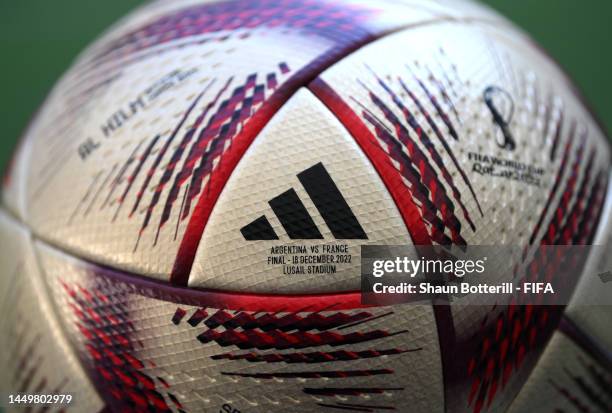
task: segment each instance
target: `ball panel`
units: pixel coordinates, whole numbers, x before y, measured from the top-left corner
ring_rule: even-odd
[[[104,405],[82,368],[81,364],[64,336],[64,332],[56,318],[56,311],[48,297],[49,291],[37,267],[37,260],[32,249],[30,233],[5,212],[0,210],[0,261],[2,265],[0,272],[0,310],[2,314],[0,321],[0,373],[0,387],[3,392],[3,405],[7,400],[7,395],[20,393],[39,394],[70,394],[74,397],[72,403],[61,406],[71,412],[94,412],[101,411]],[[26,406],[13,405],[10,410],[29,411]]]
[[[26,157],[29,169],[25,184],[26,220],[38,236],[76,254],[107,264],[166,280],[172,272],[175,283],[186,284],[196,248],[209,214],[227,178],[252,140],[288,97],[325,67],[378,35],[433,16],[431,12],[385,3],[373,7],[362,2],[314,2],[308,5],[290,0],[280,2],[231,2],[192,4],[168,11],[155,5],[137,12],[82,56],[54,90],[26,138],[30,148]],[[187,192],[186,201],[181,210],[182,195]]]
[[[416,412],[443,412],[442,371],[434,317],[431,306],[413,306],[342,309],[347,303],[335,302],[320,308],[310,305],[291,311],[270,307],[265,296],[259,296],[260,306],[255,310],[226,309],[217,304],[232,303],[232,299],[217,301],[212,294],[200,293],[199,302],[172,293],[172,288],[145,278],[144,284],[133,277],[80,261],[38,241],[36,247],[64,327],[73,346],[77,349],[92,380],[97,384],[104,399],[113,409],[154,407],[174,411],[219,411],[225,403],[238,409],[256,412],[284,411],[313,412],[330,405],[372,405],[400,410],[407,407]],[[234,300],[239,307],[241,298],[237,296]]]
[[[528,280],[531,266],[545,265],[553,272],[556,265],[572,265],[568,259],[547,263],[537,246],[554,244],[590,244],[599,223],[610,165],[609,144],[600,129],[569,86],[567,77],[522,34],[476,22],[442,22],[400,32],[368,45],[325,71],[309,88],[341,119],[381,174],[394,199],[409,198],[415,207],[402,212],[412,238],[422,243],[485,245],[492,243],[518,246],[525,251],[507,262],[508,268],[516,268],[516,279]],[[446,404],[451,411],[505,410],[518,392],[560,320],[563,307],[516,307],[510,300],[494,307],[481,306],[438,308],[436,313],[441,339],[445,371]],[[576,267],[576,278],[567,282],[575,286],[584,270]],[[395,168],[383,168],[382,153]],[[405,50],[403,54],[392,54],[389,50]]]
[[[28,163],[25,155],[28,153],[28,143],[22,138],[12,155],[3,173],[0,195],[0,200],[2,207],[20,220],[24,220],[24,206],[23,189],[25,180],[28,174]]]
[[[545,212],[544,223],[549,220],[554,211],[547,202],[557,176],[561,175],[557,188],[564,188],[575,165],[579,181],[591,160],[591,174],[596,175],[610,168],[610,154],[607,140],[577,99],[567,91],[567,79],[549,61],[526,43],[508,45],[487,27],[452,22],[428,25],[397,33],[366,46],[323,73],[319,78],[336,92],[368,128],[370,133],[387,148],[385,129],[417,146],[408,157],[420,156],[427,165],[418,184],[433,192],[427,185],[443,188],[437,199],[421,200],[415,204],[425,203],[423,220],[432,225],[427,235],[432,242],[449,243],[486,244],[488,239],[512,246],[533,242],[542,236],[543,224],[530,241],[541,213]],[[503,131],[494,122],[486,101],[503,106],[501,91],[485,93],[491,84],[516,96],[512,102],[513,113],[508,126],[517,147],[511,150],[500,147],[504,140]],[[539,170],[538,180],[520,182],[503,176],[496,177],[483,171],[474,172],[474,164],[487,164],[479,155],[490,157],[488,161],[512,161],[529,170]],[[404,155],[399,152],[388,155],[400,169]],[[390,50],[405,50],[408,54],[391,54]],[[354,119],[347,119],[347,128],[353,127]],[[445,206],[450,212],[440,213]],[[566,150],[567,160],[562,162]]]
[[[395,205],[375,170],[339,121],[308,90],[301,90],[292,97],[263,130],[238,165],[219,198],[199,246],[190,280],[189,286],[235,291],[281,294],[286,293],[299,294],[360,290],[360,246],[367,244],[405,244],[411,241]],[[310,220],[294,232],[280,202],[291,195],[305,206],[305,218]],[[258,235],[248,240],[244,232],[246,227],[261,216],[269,222],[273,239],[263,240]],[[297,207],[287,202],[286,207],[290,212],[295,212]],[[356,229],[344,228],[352,218]],[[337,188],[337,198],[326,188]],[[316,204],[319,192],[325,200]],[[316,261],[298,261],[312,258]]]
[[[598,246],[596,251],[597,255],[592,257],[584,275],[580,280],[565,313],[570,320],[603,348],[612,348],[612,332],[609,327],[612,323],[612,307],[608,305],[593,305],[593,303],[604,303],[612,297],[612,281],[610,272],[612,268],[612,185],[608,185],[608,192],[600,194],[605,200],[605,206],[602,212],[602,217],[593,244]]]
[[[271,91],[264,77],[251,76],[252,68],[239,68],[236,63],[228,71],[231,75],[215,77],[199,69],[203,59],[200,55],[194,56],[196,63],[181,59],[181,52],[170,53],[169,62],[160,62],[157,70],[147,70],[137,65],[130,66],[131,76],[126,75],[111,87],[107,97],[110,108],[131,100],[128,96],[119,97],[134,90],[143,90],[171,74],[172,96],[157,98],[147,112],[151,122],[141,123],[135,131],[127,125],[119,129],[114,136],[103,142],[106,146],[96,150],[84,160],[70,152],[70,160],[54,157],[58,173],[46,185],[41,201],[30,196],[29,221],[38,236],[69,250],[112,265],[151,275],[155,278],[168,279],[190,214],[199,198],[199,186],[207,185],[209,173],[219,165],[219,156],[229,148],[229,139],[233,138],[239,123],[251,115],[250,106],[259,106]],[[269,78],[283,83],[289,76],[282,68],[299,63],[283,61],[258,66],[260,70],[269,72]],[[97,120],[91,120],[91,125],[104,124],[105,111],[96,109]],[[181,210],[181,199],[188,185],[192,190],[188,195],[190,203]],[[221,128],[232,127],[221,135]],[[143,72],[152,74],[150,78],[143,76]],[[35,153],[31,161],[37,163]]]
[[[510,412],[528,412],[540,413],[564,410],[571,408],[581,411],[609,411],[612,407],[612,398],[609,385],[612,381],[612,367],[611,360],[601,359],[587,351],[562,332],[556,332],[552,338],[532,374],[527,381],[511,407]]]

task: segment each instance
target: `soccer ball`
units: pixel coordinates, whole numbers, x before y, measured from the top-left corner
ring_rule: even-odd
[[[24,135],[4,179],[0,227],[1,256],[0,383],[8,410],[27,409],[28,403],[62,411],[291,412],[493,412],[610,411],[612,309],[601,304],[612,298],[609,274],[611,255],[600,247],[583,260],[541,257],[542,245],[608,245],[611,232],[610,147],[604,133],[564,73],[528,37],[503,18],[474,2],[442,0],[224,0],[153,1],[128,15],[86,50],[53,90]],[[368,306],[361,301],[361,247],[370,245],[517,246],[523,251],[506,262],[523,281],[536,266],[553,279],[561,267],[576,275],[566,282],[574,293],[568,304],[551,306],[509,301],[477,306],[414,304]]]

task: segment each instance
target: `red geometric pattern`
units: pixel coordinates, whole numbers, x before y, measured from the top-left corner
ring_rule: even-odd
[[[359,117],[352,109],[332,88],[319,77],[308,86],[334,114],[339,118],[373,163],[395,201],[411,235],[414,245],[427,245],[433,242],[444,245],[467,245],[461,233],[461,224],[455,214],[455,202],[458,204],[467,223],[475,230],[474,224],[450,173],[428,134],[412,112],[388,83],[374,73],[377,83],[386,93],[395,106],[403,114],[403,119],[398,118],[382,97],[376,94],[364,84],[371,101],[380,112],[390,128],[374,113],[358,102],[362,109]],[[403,91],[409,95],[434,132],[435,137],[439,140],[470,190],[471,185],[465,173],[461,168],[441,131],[415,94],[406,86],[406,82],[400,78],[399,83]],[[428,158],[442,171],[442,177],[450,187],[454,202],[450,197]],[[436,110],[443,110],[425,84],[421,83],[435,104]],[[456,137],[456,132],[448,116],[444,116],[445,121],[450,125],[449,129]],[[374,129],[374,135],[364,123],[363,119]],[[479,206],[475,193],[471,190],[472,195]],[[429,157],[425,153],[421,148],[425,148]]]
[[[329,397],[342,396],[356,396],[378,394],[382,394],[386,392],[401,391],[405,389],[402,387],[366,387],[334,388],[327,387],[323,388],[303,388],[304,393],[313,395]]]
[[[481,325],[481,330],[474,336],[478,343],[466,367],[467,376],[472,378],[472,385],[467,400],[468,405],[472,407],[474,413],[478,413],[491,405],[499,391],[505,387],[513,373],[519,370],[528,354],[541,351],[560,322],[564,307],[560,306],[541,305],[542,295],[535,295],[530,302],[518,303],[513,299],[509,306],[501,308],[495,322],[489,323],[485,318]],[[582,181],[577,191],[579,169],[582,164],[586,136],[582,136],[569,176],[554,213],[547,226],[539,245],[553,245],[548,249],[538,249],[526,267],[526,274],[519,282],[547,282],[560,273],[560,267],[569,269],[569,273],[580,273],[584,263],[583,259],[554,252],[554,245],[584,245],[591,242],[603,203],[603,195],[606,185],[606,177],[604,172],[592,175],[594,152],[591,152],[584,169]],[[575,285],[577,278],[556,281],[563,282],[571,290]]]
[[[466,241],[461,235],[461,224],[454,213],[455,208],[453,202],[449,197],[436,172],[426,156],[401,120],[397,117],[383,99],[364,85],[373,104],[381,111],[385,118],[393,127],[395,134],[390,133],[383,122],[373,113],[364,108],[362,114],[365,120],[372,125],[378,138],[385,144],[389,157],[399,164],[399,172],[410,184],[411,193],[416,202],[421,208],[421,213],[424,221],[430,225],[432,239],[440,244],[447,245],[453,243],[457,245],[466,245]],[[461,201],[461,196],[441,157],[435,148],[428,135],[402,101],[384,81],[376,76],[379,85],[388,93],[390,98],[405,117],[404,121],[410,126],[417,138],[428,151],[432,159],[441,171],[444,178],[452,189],[454,197],[461,207],[465,218],[473,226],[469,213]],[[450,239],[444,232],[445,227],[451,234]]]
[[[287,0],[279,2],[265,1],[256,3],[263,7],[255,13],[266,16],[280,5],[284,7],[282,13],[288,10],[291,15],[288,23],[279,18],[274,21],[273,26],[295,25],[306,35],[323,36],[333,44],[322,49],[320,54],[290,75],[282,82],[266,79],[265,85],[274,91],[265,99],[258,109],[254,110],[239,132],[230,138],[232,143],[225,152],[214,172],[209,178],[205,188],[200,188],[196,179],[194,191],[200,190],[207,196],[200,196],[192,212],[183,235],[171,275],[171,282],[178,285],[186,285],[200,240],[213,208],[227,180],[247,149],[262,129],[277,111],[298,88],[307,84],[322,71],[346,55],[384,34],[384,30],[368,28],[365,22],[375,16],[376,12],[368,7],[313,0],[304,1]],[[280,62],[281,74],[286,73],[287,65]],[[304,13],[297,13],[291,6],[297,5]],[[232,3],[234,15],[238,8]]]
[[[312,364],[317,363],[323,366],[329,362],[348,362],[348,368],[311,371],[298,370],[270,372],[252,371],[225,371],[221,374],[228,376],[266,380],[277,379],[338,379],[385,376],[394,374],[394,370],[389,368],[350,369],[350,361],[399,355],[408,352],[418,351],[422,348],[410,349],[391,348],[382,350],[372,349],[354,351],[350,349],[351,345],[390,337],[406,331],[368,330],[344,334],[339,331],[345,328],[352,328],[390,314],[386,313],[377,315],[366,311],[344,312],[310,312],[280,313],[239,311],[195,309],[191,315],[179,306],[172,317],[172,323],[179,325],[186,319],[191,327],[207,328],[196,337],[203,344],[214,342],[223,347],[234,346],[240,349],[266,350],[273,348],[277,350],[298,349],[325,346],[347,346],[339,351],[289,352],[264,353],[257,351],[246,353],[236,353],[232,352],[211,356],[212,360],[223,360],[272,363],[303,364]],[[399,391],[403,388],[382,387],[342,387],[304,388],[303,392],[307,394],[326,396],[340,395],[355,396],[366,394],[383,394],[388,391]],[[196,316],[197,322],[188,322]],[[391,405],[386,408],[394,409]]]
[[[402,332],[391,333],[381,330],[374,330],[363,333],[359,332],[347,334],[341,334],[329,332],[317,333],[296,332],[290,333],[286,333],[276,330],[268,332],[264,332],[249,330],[245,331],[227,330],[220,332],[212,330],[207,330],[196,337],[201,343],[207,343],[213,341],[223,347],[232,345],[242,349],[249,349],[253,348],[262,350],[274,348],[279,350],[288,349],[297,349],[327,345],[334,346],[355,344],[391,336]]]
[[[218,310],[205,321],[205,325],[212,329],[222,326],[226,329],[233,329],[240,328],[244,330],[258,328],[264,331],[276,330],[285,331],[297,330],[301,331],[316,330],[323,331],[364,320],[372,317],[372,313],[364,311],[352,314],[338,312],[331,315],[323,315],[320,313],[309,313],[305,317],[295,313],[288,313],[282,316],[271,313],[266,313],[256,316],[250,313],[245,312],[241,312],[236,315],[224,310]]]
[[[225,310],[217,310],[210,315],[204,309],[200,308],[188,320],[192,320],[196,315],[206,320],[202,324],[208,328],[196,337],[203,344],[213,341],[223,347],[232,345],[242,349],[297,349],[327,345],[334,346],[355,344],[404,333],[404,331],[389,332],[385,330],[371,330],[364,332],[356,332],[345,334],[328,330],[344,326],[349,327],[374,318],[370,312],[359,312],[351,314],[339,312],[328,315],[324,315],[320,313],[309,313],[305,316],[295,313],[289,313],[279,316],[274,313],[261,313],[239,312],[233,314]],[[186,315],[186,311],[178,307],[171,321],[177,326]],[[197,326],[201,320],[189,323],[193,327]],[[317,330],[317,333],[306,333],[311,330]]]
[[[363,5],[321,0],[267,0],[259,1],[237,0],[232,2],[214,2],[189,6],[158,17],[100,47],[97,54],[77,66],[75,78],[80,87],[93,81],[108,85],[121,76],[120,68],[142,59],[174,49],[202,43],[231,39],[247,40],[255,32],[266,33],[290,30],[306,39],[311,36],[319,43],[322,38],[321,51],[300,67],[293,68],[285,61],[278,61],[278,69],[259,73],[256,67],[245,79],[213,79],[193,101],[169,136],[154,136],[145,144],[140,142],[114,179],[109,179],[110,188],[102,206],[117,204],[113,220],[117,218],[128,201],[132,202],[128,217],[134,217],[147,193],[152,192],[152,199],[143,210],[144,216],[134,248],[138,249],[144,232],[152,226],[151,221],[159,216],[151,246],[157,245],[161,232],[167,229],[171,216],[178,215],[171,232],[180,243],[169,281],[176,285],[186,285],[200,239],[218,197],[234,168],[250,144],[273,115],[294,92],[331,64],[391,28],[368,25],[379,13],[375,8]],[[215,87],[217,91],[194,122],[190,118],[206,92]],[[162,177],[158,182],[151,182],[161,169]],[[186,124],[190,127],[182,137],[178,135]],[[134,184],[139,178],[142,182],[137,189]]]
[[[329,378],[339,378],[362,377],[381,375],[393,374],[393,369],[373,369],[371,370],[333,370],[323,371],[287,372],[265,373],[247,373],[225,372],[221,373],[224,375],[267,380],[277,378]]]
[[[276,363],[280,362],[289,363],[320,363],[355,360],[393,355],[422,350],[422,347],[408,350],[398,349],[373,350],[353,351],[344,350],[329,352],[321,352],[321,351],[306,353],[268,353],[264,354],[252,353],[241,353],[243,354],[228,353],[212,356],[213,359],[218,360],[224,359],[231,360],[245,360],[249,362],[257,362]]]
[[[353,137],[377,170],[386,187],[394,200],[412,240],[415,245],[432,245],[432,238],[422,218],[420,209],[415,203],[411,194],[407,189],[402,177],[396,168],[389,160],[388,154],[381,146],[376,138],[362,119],[344,100],[341,96],[319,77],[310,83],[308,87],[330,110],[342,123]]]
[[[70,298],[69,306],[77,319],[77,327],[86,342],[87,355],[83,355],[86,359],[94,383],[105,400],[114,410],[124,412],[137,412],[148,411],[171,412],[170,404],[180,412],[184,412],[183,407],[177,398],[170,392],[167,381],[158,377],[153,377],[145,372],[145,368],[154,366],[154,363],[139,359],[135,354],[137,348],[142,347],[142,343],[133,340],[131,336],[135,331],[134,326],[128,318],[126,310],[116,301],[96,290],[89,290],[76,283],[68,283],[60,280],[61,285]]]
[[[473,187],[466,174],[449,145],[446,138],[438,125],[416,95],[406,84],[401,77],[398,80],[403,90],[411,99],[424,117],[446,152],[451,159],[455,167],[461,176],[463,181],[467,186],[474,200],[481,215],[484,215]],[[425,92],[429,100],[436,110],[437,115],[441,118],[449,133],[454,140],[459,140],[459,136],[453,123],[448,115],[441,106],[437,98],[429,89],[421,79],[415,77],[416,82],[420,85],[421,89]],[[442,95],[447,105],[453,110],[455,110],[454,106],[442,84],[438,81],[430,74],[439,91]],[[442,169],[445,179],[453,189],[453,195],[460,203],[461,195],[453,183],[452,179],[448,175],[447,168]],[[461,204],[464,215],[473,230],[475,230],[475,226],[470,218],[465,206]],[[415,126],[417,131],[423,131],[412,115],[411,123]]]
[[[375,10],[360,6],[323,0],[262,0],[258,1],[238,0],[231,2],[220,2],[192,6],[163,16],[111,42],[103,51],[93,58],[91,62],[98,62],[102,59],[119,59],[155,47],[205,34],[218,33],[213,39],[198,39],[199,42],[212,41],[223,41],[231,37],[247,38],[252,30],[259,28],[289,28],[303,31],[306,35],[313,34],[335,40],[340,37],[352,36],[361,37],[368,32],[360,25],[375,14]]]
[[[212,180],[216,179],[213,174],[223,154],[242,126],[266,99],[266,93],[274,92],[278,83],[276,73],[271,72],[259,83],[257,73],[249,75],[242,84],[235,86],[229,97],[220,102],[220,98],[234,84],[234,78],[229,79],[219,87],[214,98],[209,101],[184,134],[171,155],[170,161],[165,164],[162,175],[154,190],[152,198],[146,210],[135,247],[137,248],[143,232],[148,228],[155,209],[165,196],[159,222],[157,226],[154,245],[156,244],[161,230],[168,222],[182,190],[184,194],[181,204],[176,229],[181,221],[189,217],[193,202],[206,186],[204,179]],[[127,178],[124,190],[118,199],[113,221],[117,218],[122,206],[133,188],[133,184],[143,170],[145,162],[156,152],[155,158],[150,165],[128,216],[133,217],[163,160],[181,129],[204,94],[218,83],[213,78],[193,101],[169,136],[163,140],[163,144],[157,152],[153,150],[160,140],[160,134],[153,138],[146,146],[141,154],[142,141],[138,143],[133,151],[110,184],[109,193],[102,205],[102,209],[113,196],[114,192],[129,170],[131,165],[136,164]],[[278,65],[279,72],[286,74],[290,72],[289,66],[283,62]],[[87,191],[84,200],[90,195]]]
[[[552,187],[544,207],[530,237],[529,245],[533,244],[539,232],[544,220],[548,213],[554,197],[557,193],[557,192],[565,173],[571,151],[573,140],[573,133],[566,143],[562,159]],[[528,249],[526,247],[525,252],[526,253]]]
[[[337,402],[335,404],[319,403],[316,404],[320,407],[332,409],[335,411],[341,410],[354,412],[371,413],[382,410],[383,411],[394,411],[397,409],[393,406],[391,406],[368,404],[363,404],[347,403]]]

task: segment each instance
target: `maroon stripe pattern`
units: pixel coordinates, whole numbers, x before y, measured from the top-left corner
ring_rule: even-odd
[[[540,354],[560,322],[565,307],[541,305],[542,295],[536,295],[519,304],[514,298],[508,306],[499,308],[495,321],[483,320],[480,331],[474,336],[472,355],[469,359],[465,371],[472,381],[471,389],[467,398],[467,404],[472,407],[473,413],[478,413],[491,406],[497,394],[508,387],[511,378],[515,373],[529,371],[534,365],[534,356]],[[537,245],[545,246],[566,245],[587,245],[592,241],[603,205],[603,195],[605,191],[607,175],[605,171],[595,172],[595,148],[591,149],[585,162],[584,155],[588,138],[585,131],[576,143],[572,132],[566,146],[563,160],[553,186],[553,191],[542,214],[551,216],[540,220],[549,219]],[[520,283],[531,282],[548,282],[559,273],[562,266],[580,274],[584,265],[584,260],[538,248],[517,276]],[[573,160],[568,170],[562,188],[559,184],[568,160],[571,145],[578,145],[573,152]],[[574,288],[578,278],[555,280],[570,288]],[[546,214],[552,199],[559,189],[557,204],[552,214]],[[524,363],[528,355],[531,360],[529,364]],[[532,239],[538,234],[535,230]]]
[[[275,330],[266,333],[254,330],[240,331],[232,330],[228,330],[220,332],[212,330],[207,330],[196,337],[201,343],[205,344],[212,341],[223,347],[230,346],[235,346],[241,349],[257,349],[261,350],[270,349],[284,350],[285,349],[297,349],[327,345],[331,346],[350,345],[383,338],[403,333],[404,331],[390,333],[384,330],[375,330],[345,334],[331,333],[333,332],[313,333],[300,332],[286,333]]]
[[[109,43],[104,50],[96,55],[90,62],[98,64],[103,60],[124,58],[145,50],[201,35],[217,33],[216,41],[224,41],[231,37],[238,38],[248,38],[250,31],[260,28],[267,28],[271,29],[279,27],[295,29],[334,39],[346,31],[365,30],[359,28],[359,24],[372,17],[373,10],[328,1],[310,0],[303,1],[287,0],[262,0],[255,2],[247,0],[238,0],[233,2],[224,2],[196,5],[163,16]],[[364,33],[354,33],[359,35]]]
[[[373,358],[392,355],[397,355],[408,352],[419,351],[423,348],[407,349],[396,349],[352,351],[343,350],[328,352],[320,352],[322,351],[307,353],[268,353],[264,354],[254,353],[244,353],[240,354],[228,353],[212,356],[213,359],[218,360],[224,359],[231,360],[244,360],[250,362],[256,362],[277,363],[281,362],[288,363],[319,363],[345,361]]]
[[[160,135],[156,135],[150,142],[141,156],[137,165],[128,179],[128,181],[124,191],[118,201],[118,206],[112,221],[116,219],[121,207],[123,204],[131,189],[134,182],[138,176],[144,164],[148,159],[151,155],[155,146],[159,140]]]
[[[349,348],[355,344],[382,340],[405,332],[366,328],[367,324],[391,313],[387,312],[376,313],[371,311],[333,311],[329,308],[318,311],[305,310],[294,312],[236,311],[196,308],[190,313],[179,306],[170,321],[180,327],[186,319],[188,325],[202,331],[195,337],[204,345],[215,343],[222,347],[233,347],[253,350],[249,352],[229,352],[211,356],[211,360],[244,361],[255,367],[260,363],[271,364],[302,365],[320,364],[322,368],[331,362],[329,369],[313,370],[251,371],[241,366],[240,371],[223,371],[222,375],[263,380],[282,379],[332,379],[337,380],[385,376],[393,376],[394,370],[387,367],[376,367],[377,362],[383,363],[384,358],[398,356],[411,352],[419,352],[421,348],[405,349],[393,348],[353,351]],[[333,393],[355,396],[362,394],[383,394],[386,390],[376,387],[369,390],[365,386],[362,390],[345,388],[304,388],[303,393],[330,397]],[[373,359],[371,368],[350,368],[350,361]],[[345,347],[335,351],[322,350],[307,352],[283,351],[298,349],[322,347]],[[362,328],[359,332],[341,333],[340,328]],[[338,369],[336,362],[342,362],[347,368]],[[270,349],[279,350],[275,352],[264,351]]]
[[[322,388],[303,388],[304,393],[312,395],[329,397],[342,396],[357,396],[379,394],[383,394],[387,392],[401,391],[405,389],[402,387],[357,387],[337,388],[326,387]]]
[[[325,403],[316,403],[320,407],[338,410],[358,412],[373,413],[373,412],[383,410],[383,411],[396,410],[396,408],[392,406],[376,405],[369,404],[369,405],[364,404],[344,403],[327,404]]]
[[[136,329],[129,318],[128,311],[113,297],[105,295],[99,291],[87,289],[77,283],[70,283],[60,280],[63,289],[69,298],[68,304],[75,316],[76,326],[85,341],[87,357],[84,361],[88,367],[93,382],[108,405],[117,411],[134,412],[149,411],[170,412],[174,409],[184,413],[183,407],[175,395],[169,391],[167,381],[151,376],[144,371],[145,367],[154,366],[153,362],[142,360],[136,356],[136,349],[143,348],[143,344],[132,337]],[[176,312],[173,321],[180,318],[180,312]]]
[[[367,92],[371,102],[378,110],[384,119],[384,121],[363,104],[357,102],[362,108],[361,114],[374,130],[376,135],[384,145],[390,158],[399,165],[399,172],[409,184],[407,187],[420,210],[422,218],[429,228],[432,240],[442,245],[467,245],[466,241],[461,232],[463,227],[455,214],[455,201],[459,206],[464,218],[474,232],[476,228],[474,223],[457,187],[440,153],[436,148],[431,138],[409,108],[388,83],[379,76],[373,73],[377,83],[387,95],[397,110],[403,114],[403,120],[396,116],[390,105],[385,102],[384,98],[362,83]],[[398,81],[402,91],[406,92],[428,123],[470,190],[479,208],[478,201],[466,174],[458,163],[451,149],[441,131],[415,94],[409,89],[406,82],[399,77]],[[422,81],[416,80],[426,92],[437,110],[442,111],[441,107]],[[445,115],[443,119],[453,137],[458,137],[449,117]],[[439,169],[444,180],[450,189],[451,198],[433,165]]]
[[[323,315],[319,313],[310,313],[306,316],[302,316],[296,313],[290,313],[280,316],[269,313],[263,313],[257,316],[246,312],[242,312],[235,315],[225,310],[218,310],[207,319],[204,324],[209,328],[213,329],[221,326],[226,329],[234,329],[239,328],[243,330],[249,330],[258,328],[264,331],[276,330],[285,331],[299,330],[300,331],[316,330],[323,331],[336,328],[372,317],[372,313],[363,311],[352,314],[338,312],[330,315]]]
[[[282,379],[285,378],[289,379],[302,378],[308,379],[329,378],[342,378],[363,377],[393,374],[393,370],[389,369],[373,369],[371,370],[333,370],[325,371],[287,372],[265,373],[249,373],[223,372],[222,375],[268,380],[276,378]]]
[[[411,194],[407,187],[401,171],[391,161],[388,150],[384,149],[382,144],[367,126],[362,114],[358,114],[333,88],[320,78],[316,78],[308,87],[330,110],[343,124],[370,160],[383,181],[398,208],[411,239],[415,245],[429,245],[433,243],[429,230],[422,219],[422,215]]]

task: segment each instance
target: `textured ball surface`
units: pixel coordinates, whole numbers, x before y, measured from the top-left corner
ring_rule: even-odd
[[[539,245],[610,245],[612,205],[609,141],[564,73],[528,37],[492,11],[468,1],[248,0],[220,1],[184,0],[150,2],[123,19],[86,50],[57,84],[26,131],[4,180],[0,213],[0,304],[1,388],[2,392],[72,393],[75,401],[62,409],[71,411],[284,412],[343,411],[376,412],[549,412],[568,407],[611,410],[611,308],[586,306],[593,294],[605,294],[587,274],[587,268],[609,268],[612,254],[599,254],[575,269],[574,294],[568,306],[519,306],[507,301],[494,306],[363,306],[359,297],[362,245],[515,245],[526,251],[507,266],[525,269],[541,263]],[[288,265],[314,249],[336,256],[334,264]]]

